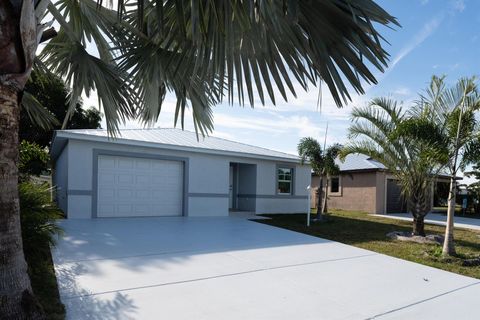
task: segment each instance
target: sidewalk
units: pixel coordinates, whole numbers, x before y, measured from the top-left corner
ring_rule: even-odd
[[[455,227],[459,228],[463,228],[476,230],[480,230],[480,219],[459,217],[454,217],[454,223]],[[430,213],[426,216],[425,223],[430,224],[445,226],[447,217],[441,214]],[[373,216],[395,219],[399,220],[412,221],[413,219],[410,213],[399,213],[397,214],[389,214],[385,215],[381,214],[373,214]]]

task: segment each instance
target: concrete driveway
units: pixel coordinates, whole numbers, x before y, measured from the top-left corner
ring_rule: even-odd
[[[480,281],[353,247],[237,218],[151,218],[68,220],[60,222],[66,234],[59,242],[53,254],[62,300],[66,305],[68,319],[336,319],[480,319],[478,300],[480,296]]]

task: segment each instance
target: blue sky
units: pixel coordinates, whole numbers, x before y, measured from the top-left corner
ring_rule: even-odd
[[[387,28],[380,29],[389,42],[385,47],[391,56],[389,67],[384,74],[377,73],[378,85],[368,87],[366,95],[353,97],[352,103],[339,110],[334,104],[326,89],[322,90],[324,97],[320,112],[317,107],[318,89],[313,88],[310,92],[297,91],[297,99],[292,98],[287,102],[279,101],[276,106],[270,103],[263,107],[259,105],[253,109],[248,106],[243,107],[236,105],[219,105],[214,108],[215,128],[213,135],[277,150],[296,154],[296,145],[301,137],[310,136],[323,141],[327,122],[329,122],[328,143],[346,142],[349,123],[349,115],[353,106],[362,106],[370,99],[377,96],[391,96],[408,106],[427,85],[431,76],[446,74],[449,82],[453,83],[461,76],[480,75],[480,1],[476,0],[379,0],[378,3],[399,20],[402,27],[391,30]],[[167,95],[166,106],[155,127],[172,127],[175,98]],[[85,106],[96,105],[96,98],[85,98]],[[186,122],[186,129],[193,129],[190,115]],[[141,127],[139,123],[129,122],[126,127]]]

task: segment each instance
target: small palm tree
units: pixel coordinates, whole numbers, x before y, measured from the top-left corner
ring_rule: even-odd
[[[297,147],[302,163],[309,161],[315,174],[320,177],[319,187],[317,191],[317,219],[322,221],[324,213],[327,211],[328,185],[331,176],[339,174],[339,168],[335,161],[340,151],[341,147],[339,144],[335,144],[329,147],[325,150],[322,149],[319,143],[316,139],[310,137],[306,137],[301,139]],[[323,188],[323,183],[326,179],[325,188]]]
[[[369,65],[383,72],[389,56],[380,43],[381,36],[372,24],[389,25],[397,21],[372,0],[278,1],[264,1],[118,0],[116,8],[101,6],[112,1],[90,0],[1,0],[0,5],[0,169],[3,176],[0,185],[0,256],[3,263],[0,281],[4,286],[0,314],[7,318],[40,318],[40,313],[32,302],[32,292],[22,251],[18,202],[18,126],[19,102],[33,114],[41,109],[37,100],[23,91],[32,69],[47,76],[52,72],[64,79],[72,87],[69,110],[63,122],[65,126],[82,94],[97,93],[110,133],[115,133],[121,123],[129,119],[138,119],[148,125],[157,122],[167,91],[177,97],[175,124],[179,121],[183,125],[185,110],[191,107],[196,130],[204,135],[213,129],[212,107],[224,100],[233,101],[236,94],[241,105],[246,98],[252,107],[257,94],[264,105],[266,94],[274,104],[276,87],[285,100],[289,91],[296,96],[293,80],[298,82],[303,89],[325,82],[338,106],[350,100],[347,83],[357,92],[364,93],[360,78],[369,83],[377,83]],[[41,42],[47,43],[39,56],[36,51]],[[57,33],[51,26],[53,19],[60,28]],[[43,122],[52,118],[44,115]]]
[[[430,85],[425,94],[421,96],[421,101],[413,111],[418,115],[428,115],[429,121],[438,128],[441,135],[440,140],[445,147],[446,167],[451,177],[449,191],[447,217],[447,223],[443,248],[443,255],[446,256],[455,254],[454,241],[454,216],[456,200],[455,201],[457,185],[456,177],[459,170],[464,170],[466,166],[477,161],[480,157],[480,126],[477,119],[477,114],[480,109],[480,91],[475,77],[461,79],[454,85],[448,88],[445,84],[445,77],[439,77],[433,76]]]
[[[423,118],[407,113],[393,100],[385,98],[375,98],[366,107],[353,109],[352,116],[354,122],[349,129],[349,136],[352,140],[341,150],[340,156],[343,160],[348,154],[359,153],[367,155],[384,164],[398,181],[402,191],[402,195],[406,200],[408,209],[413,217],[413,235],[425,236],[424,225],[424,218],[431,209],[432,185],[434,179],[441,167],[443,150],[440,144],[436,143],[438,136],[433,126]],[[430,139],[417,140],[408,132],[413,132],[431,137]]]

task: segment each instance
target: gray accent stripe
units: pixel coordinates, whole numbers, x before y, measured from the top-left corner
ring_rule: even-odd
[[[229,194],[228,193],[224,194],[220,193],[190,193],[189,192],[188,197],[197,197],[214,198],[228,198],[229,196]]]
[[[129,157],[149,159],[160,160],[167,160],[178,161],[183,162],[183,168],[184,166],[183,175],[183,216],[188,216],[188,201],[189,179],[189,158],[185,157],[179,157],[166,155],[152,154],[128,152],[112,150],[98,149],[93,148],[93,154],[92,187],[92,217],[97,218],[98,187],[98,156],[103,155]]]
[[[74,189],[70,189],[68,190],[67,191],[67,195],[86,195],[91,196],[92,194],[92,190],[86,190]]]
[[[309,196],[291,195],[264,195],[246,194],[239,194],[238,197],[241,198],[247,198],[266,199],[307,199],[308,197]]]

